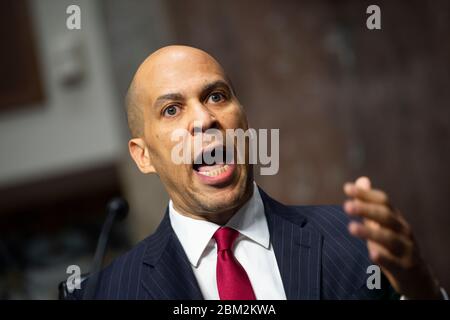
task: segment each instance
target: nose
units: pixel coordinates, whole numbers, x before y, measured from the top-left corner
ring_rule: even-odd
[[[200,103],[196,103],[191,106],[191,117],[189,125],[189,132],[193,135],[197,132],[203,132],[209,129],[218,127],[218,123],[216,118],[214,114],[206,107]]]

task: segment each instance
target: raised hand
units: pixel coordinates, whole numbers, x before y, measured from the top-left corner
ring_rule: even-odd
[[[366,177],[360,177],[353,183],[345,183],[344,192],[350,199],[344,203],[344,210],[352,217],[362,217],[362,223],[353,221],[348,225],[349,232],[354,236],[366,240],[371,260],[380,267],[395,290],[409,299],[441,299],[440,289],[428,266],[421,257],[417,244],[412,233],[411,228],[400,212],[392,206],[385,192],[376,189],[372,189],[370,180]]]

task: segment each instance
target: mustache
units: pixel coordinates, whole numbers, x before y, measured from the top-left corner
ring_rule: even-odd
[[[207,165],[223,163],[232,163],[234,156],[234,148],[228,148],[223,144],[216,144],[212,145],[208,145],[207,147],[203,148],[195,155],[194,154],[193,163],[194,165],[207,164]]]

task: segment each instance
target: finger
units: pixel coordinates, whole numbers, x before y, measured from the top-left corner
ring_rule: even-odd
[[[402,264],[401,259],[395,256],[385,248],[381,246],[377,246],[369,250],[369,256],[372,261],[379,266],[393,274],[397,274],[401,270]]]
[[[365,240],[370,240],[384,247],[391,252],[394,256],[399,256],[403,255],[407,246],[407,240],[395,233],[388,229],[378,226],[372,224],[368,224],[364,225],[360,223],[356,222],[351,222],[348,227],[349,231],[352,235]]]
[[[371,188],[371,182],[369,178],[364,176],[360,177],[356,180],[355,185],[359,188],[363,189],[364,190],[370,190]]]
[[[362,217],[367,219],[372,220],[396,232],[402,232],[404,228],[403,229],[403,224],[399,221],[398,216],[393,214],[391,210],[387,206],[379,204],[375,204],[366,202],[357,199],[355,200],[349,200],[344,203],[344,210],[351,216],[358,217]]]
[[[356,198],[360,199],[364,201],[376,203],[381,204],[388,204],[388,198],[385,192],[376,189],[364,190],[352,183],[346,183],[344,186],[344,191],[347,196]]]

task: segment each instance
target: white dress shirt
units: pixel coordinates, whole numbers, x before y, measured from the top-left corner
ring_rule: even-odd
[[[240,234],[235,241],[233,252],[236,258],[246,271],[257,299],[285,300],[286,296],[273,248],[270,242],[270,236],[262,200],[258,188],[254,182],[253,194],[249,201],[229,220],[226,226],[237,230]],[[169,201],[169,214],[172,227],[180,242],[188,258],[204,298],[208,300],[219,300],[216,278],[217,248],[213,235],[220,226],[212,222],[190,218],[179,213],[174,209],[172,201]]]

